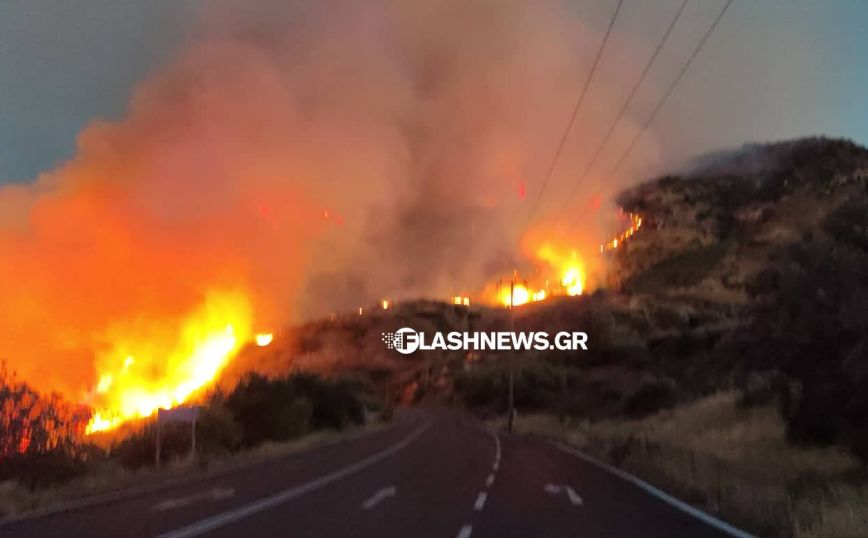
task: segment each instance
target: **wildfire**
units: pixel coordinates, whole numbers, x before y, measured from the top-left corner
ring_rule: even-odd
[[[642,226],[642,218],[637,214],[630,212],[626,214],[629,219],[629,225],[625,230],[609,241],[600,245],[600,252],[602,253],[616,249],[632,237]]]
[[[584,265],[575,250],[570,250],[569,254],[565,254],[563,249],[558,249],[548,245],[544,245],[536,251],[537,258],[545,262],[549,267],[549,271],[553,271],[557,275],[562,288],[559,290],[551,290],[557,294],[561,294],[571,296],[577,296],[583,294],[585,277]]]
[[[470,306],[470,298],[465,296],[453,296],[452,299],[452,303],[453,305],[462,306]]]
[[[500,287],[498,294],[499,303],[506,307],[523,305],[527,303],[532,299],[532,294],[524,284],[517,283],[513,286],[507,283],[507,284]]]
[[[536,272],[537,278],[528,280],[520,279],[516,272],[511,279],[501,279],[496,286],[488,287],[494,290],[493,295],[489,295],[495,303],[505,307],[518,306],[528,303],[541,301],[554,296],[577,296],[582,294],[584,290],[585,278],[584,266],[576,251],[572,251],[567,255],[563,253],[563,249],[557,249],[549,245],[545,245],[535,251],[535,256],[538,261]]]
[[[563,286],[568,296],[574,296],[581,295],[583,291],[583,285],[581,275],[577,267],[570,267],[565,272],[561,280]]]
[[[261,347],[265,347],[271,344],[273,340],[273,334],[269,333],[260,333],[255,336],[255,342],[257,346]]]
[[[117,329],[109,336],[112,341],[111,350],[100,357],[101,372],[94,393],[95,411],[86,429],[87,434],[112,429],[127,420],[151,416],[158,408],[170,408],[185,402],[196,392],[212,382],[242,344],[250,339],[252,319],[250,306],[245,295],[231,292],[216,292],[208,295],[203,305],[176,324],[168,322],[155,322]],[[270,335],[257,335],[256,342],[260,345],[260,337],[271,339]]]

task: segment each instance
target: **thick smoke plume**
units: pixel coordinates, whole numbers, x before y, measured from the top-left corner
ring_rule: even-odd
[[[197,310],[215,290],[245,295],[252,313],[252,328],[274,328],[289,321],[370,304],[382,297],[439,297],[475,290],[525,262],[519,246],[525,218],[602,33],[573,8],[557,2],[439,0],[420,2],[326,2],[209,4],[188,47],[138,88],[122,121],[94,123],[81,132],[77,157],[32,183],[0,187],[0,356],[26,379],[45,389],[58,389],[78,400],[94,389],[104,354],[118,347],[116,334],[150,336]],[[616,83],[610,72],[579,120],[540,214],[557,207],[590,150],[585,140],[594,140],[620,104],[605,87]],[[602,234],[595,228],[582,230],[571,247],[595,251]],[[614,61],[627,73],[637,71],[623,35]],[[138,369],[158,375],[161,365],[158,354]],[[599,191],[593,176],[582,192]],[[589,210],[587,200],[577,200],[576,210]]]

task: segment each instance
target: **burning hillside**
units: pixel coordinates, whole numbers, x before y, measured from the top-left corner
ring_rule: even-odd
[[[423,7],[395,3],[388,8],[343,3],[324,10],[264,5],[258,10],[217,3],[205,7],[189,45],[137,88],[122,120],[95,121],[80,134],[76,157],[29,183],[0,185],[0,355],[25,381],[45,392],[55,390],[94,409],[88,431],[99,431],[183,402],[210,385],[244,344],[291,321],[351,310],[383,298],[448,297],[463,289],[462,298],[503,303],[492,281],[517,269],[529,279],[518,292],[518,301],[581,293],[602,280],[595,246],[604,235],[595,208],[591,224],[555,245],[530,233],[521,250],[515,248],[523,234],[514,217],[526,211],[526,185],[540,172],[588,59],[575,53],[599,42],[600,31],[560,4],[499,3],[496,9],[448,1]],[[565,157],[561,171],[570,173],[579,163]],[[532,91],[512,83],[526,79]],[[587,132],[594,131],[594,116],[587,121]],[[445,40],[439,28],[453,28]],[[486,25],[458,24],[485,19]]]
[[[290,323],[356,310],[381,300],[460,297],[460,301],[506,305],[581,294],[605,284],[610,252],[629,240],[643,224],[639,215],[621,216],[605,201],[637,172],[617,157],[622,148],[660,166],[659,148],[651,135],[635,143],[646,115],[636,120],[631,101],[668,95],[642,74],[633,93],[629,89],[648,60],[648,43],[617,27],[609,6],[591,15],[559,1],[473,3],[448,1],[375,5],[341,1],[329,5],[215,2],[204,5],[183,47],[136,87],[126,111],[113,121],[95,120],[79,134],[76,156],[32,181],[0,186],[0,356],[30,384],[93,407],[92,432],[187,401],[211,385],[243,346]],[[580,87],[588,89],[588,102],[562,140],[556,166],[549,166]],[[604,74],[589,82],[597,62],[589,51],[601,51],[611,35]],[[551,222],[573,221],[573,229],[551,229]],[[661,18],[676,22],[681,12]]]

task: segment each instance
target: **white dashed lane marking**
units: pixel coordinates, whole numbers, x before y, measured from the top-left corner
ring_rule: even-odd
[[[501,453],[501,446],[500,439],[494,431],[490,431],[495,443],[495,456],[492,468],[492,472],[488,474],[485,483],[485,489],[479,492],[474,503],[474,511],[479,512],[483,510],[488,496],[488,490],[493,484],[500,465]],[[470,538],[472,531],[472,524],[466,524],[461,527],[456,538]]]
[[[474,504],[474,511],[481,511],[483,508],[487,498],[487,492],[483,491],[478,494],[478,495]]]

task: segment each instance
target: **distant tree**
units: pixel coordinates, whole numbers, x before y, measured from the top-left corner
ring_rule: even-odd
[[[85,462],[91,454],[93,448],[82,442],[85,427],[90,417],[90,412],[86,407],[69,403],[56,393],[44,396],[25,383],[18,380],[4,363],[0,363],[0,481],[11,479],[32,484],[62,481],[82,472]]]
[[[55,393],[46,396],[41,394],[25,383],[18,380],[13,372],[9,370],[5,363],[0,363],[0,459],[16,454],[38,454],[62,448],[74,447],[82,436],[86,425],[90,417],[90,411],[84,406],[71,404]]]

